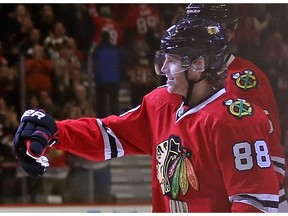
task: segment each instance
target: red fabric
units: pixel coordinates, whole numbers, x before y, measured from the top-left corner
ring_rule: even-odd
[[[169,94],[165,88],[159,88],[144,97],[142,104],[138,109],[133,109],[119,117],[114,115],[103,119],[87,118],[76,120],[57,121],[60,141],[55,147],[65,150],[88,159],[97,161],[132,154],[147,154],[152,156],[152,178],[153,212],[173,212],[181,210],[192,212],[229,212],[233,211],[248,212],[252,210],[245,205],[234,206],[228,199],[238,194],[251,194],[260,199],[263,197],[277,203],[278,191],[278,181],[272,165],[265,162],[271,162],[269,157],[268,138],[269,125],[266,117],[261,108],[253,105],[250,111],[252,115],[238,116],[238,112],[225,103],[237,97],[222,90],[210,98],[213,102],[206,101],[200,106],[188,110],[178,121],[176,115],[181,99],[178,95]],[[258,157],[259,150],[263,157]]]
[[[134,32],[136,33],[135,40],[140,40],[145,39],[146,34],[147,34],[149,29],[154,30],[158,27],[159,23],[159,21],[161,18],[160,14],[157,8],[151,5],[140,4],[138,5],[133,5],[131,6],[129,11],[121,23],[125,31],[129,31]]]
[[[106,31],[110,33],[110,40],[113,45],[115,45],[119,46],[123,44],[123,33],[119,23],[111,18],[105,18],[97,15],[93,15],[92,18],[95,30],[93,41],[95,44],[99,44],[101,39],[101,33],[104,31]]]
[[[29,59],[25,61],[26,71],[26,75],[25,79],[26,83],[26,87],[29,92],[38,92],[42,90],[47,90],[48,92],[52,92],[51,74],[52,74],[54,66],[52,62],[53,61],[47,60],[46,59],[40,60]]]
[[[247,60],[240,57],[236,57],[228,67],[228,72],[226,80],[226,88],[228,92],[232,92],[240,98],[250,101],[259,106],[264,110],[269,113],[267,116],[271,121],[273,125],[273,131],[270,132],[269,143],[271,150],[271,156],[278,157],[284,160],[284,153],[281,145],[280,138],[280,127],[278,114],[278,110],[276,102],[272,88],[269,80],[263,71],[262,71],[250,61]],[[284,179],[284,175],[277,173],[280,184]],[[243,76],[242,81],[236,78],[238,74]],[[251,78],[247,79],[248,76],[245,75],[245,71],[250,73]]]

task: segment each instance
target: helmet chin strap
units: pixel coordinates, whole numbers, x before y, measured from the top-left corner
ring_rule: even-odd
[[[190,106],[189,103],[190,98],[191,98],[194,87],[195,84],[203,80],[204,79],[206,78],[204,76],[200,76],[202,77],[198,80],[196,81],[189,80],[188,75],[189,67],[188,69],[184,71],[185,79],[186,79],[188,83],[188,87],[186,96],[187,97],[183,98],[184,102],[184,105],[189,106]]]

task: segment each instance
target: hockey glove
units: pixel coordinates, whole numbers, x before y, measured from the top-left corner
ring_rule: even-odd
[[[43,155],[48,145],[52,145],[57,143],[56,132],[57,134],[57,126],[53,118],[43,111],[41,110],[30,109],[30,110],[25,111],[21,118],[19,127],[18,128],[13,141],[13,145],[14,151],[16,158],[23,169],[29,176],[35,177],[42,176],[49,165],[48,159]]]

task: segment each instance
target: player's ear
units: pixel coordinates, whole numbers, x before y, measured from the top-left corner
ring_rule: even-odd
[[[191,62],[190,66],[190,70],[194,71],[195,72],[199,72],[203,73],[201,72],[205,71],[205,61],[204,57],[200,56],[198,57]]]

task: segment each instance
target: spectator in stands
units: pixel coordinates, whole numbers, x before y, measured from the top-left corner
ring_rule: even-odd
[[[9,146],[11,149],[12,151],[12,146],[13,134],[16,132],[17,124],[19,124],[18,117],[17,113],[13,110],[13,108],[8,105],[4,99],[0,97],[0,142],[1,144]],[[9,152],[6,153],[9,154]]]
[[[14,68],[10,67],[9,66],[8,62],[5,57],[0,55],[0,96],[4,99],[8,106],[11,106],[18,114],[19,108],[19,104],[20,104],[19,100],[15,100],[15,98],[19,98],[18,79],[17,72]]]
[[[0,97],[0,176],[1,174],[0,183],[0,191],[1,189],[0,203],[7,203],[15,196],[20,196],[19,190],[20,192],[19,181],[15,177],[16,173],[16,169],[18,165],[13,154],[12,144],[13,136],[19,123],[18,116],[14,110],[6,103],[4,99]]]
[[[125,44],[124,49],[125,55],[124,59],[125,63],[125,71],[130,71],[131,73],[131,68],[135,67],[135,62],[139,63],[138,58],[144,59],[143,57],[139,57],[139,53],[144,51],[137,51],[137,44],[142,44],[145,46],[139,45],[146,48],[145,58],[148,59],[149,64],[153,64],[155,51],[159,49],[159,45],[160,39],[166,28],[165,26],[165,22],[162,18],[162,14],[158,8],[159,7],[149,4],[138,4],[133,6],[132,4],[127,14],[123,15],[121,22],[125,35]],[[152,82],[150,87],[155,86],[156,78]],[[173,6],[173,12],[175,16],[175,9],[178,5]],[[152,69],[145,70],[150,74],[149,70]],[[134,98],[135,92],[132,92]],[[137,99],[138,103],[141,97]],[[145,68],[148,68],[146,64]],[[140,95],[144,95],[141,92]],[[133,98],[132,101],[136,101]],[[146,92],[147,89],[143,91]],[[158,78],[159,80],[162,78]],[[155,77],[154,75],[151,76]]]
[[[22,54],[24,54],[26,58],[32,58],[33,53],[33,49],[34,45],[43,45],[42,40],[41,32],[37,28],[33,28],[30,32],[29,35],[21,45],[20,49]]]
[[[7,40],[5,44],[6,55],[7,59],[11,65],[15,65],[19,58],[20,52],[20,48],[25,41],[29,36],[31,30],[33,29],[34,25],[30,14],[28,10],[25,5],[19,4],[15,5],[15,9],[14,13],[10,14],[10,19],[8,24],[9,28],[7,36]]]
[[[29,96],[26,104],[27,108],[32,109],[38,109],[40,107],[40,103],[38,98],[36,94],[30,94]]]
[[[122,45],[123,43],[123,32],[119,22],[113,18],[111,8],[109,5],[103,5],[100,7],[97,5],[90,5],[90,7],[95,7],[93,11],[90,15],[93,22],[94,28],[94,33],[92,49],[93,50],[95,46],[99,45],[99,43],[101,43],[102,32],[104,32],[104,31],[109,33],[109,40],[111,44],[118,47]]]
[[[134,4],[127,13],[126,15],[121,22],[125,32],[125,37],[128,37],[133,40],[145,40],[149,29],[151,29],[155,31],[158,31],[159,26],[161,26],[160,22],[164,22],[161,19],[161,14],[159,10],[154,6],[150,4]]]
[[[34,45],[33,50],[33,55],[32,59],[29,59],[25,60],[26,75],[25,80],[26,87],[27,91],[27,94],[38,94],[40,91],[45,90],[52,94],[52,82],[51,78],[54,72],[54,65],[52,61],[47,58],[44,52],[44,47],[40,45]]]
[[[119,101],[118,97],[120,84],[121,80],[121,55],[120,51],[118,47],[113,45],[110,41],[110,36],[109,32],[104,31],[101,35],[101,43],[95,47],[93,54],[93,70],[96,88],[96,111],[98,117],[103,117],[107,115],[112,114],[119,115]]]
[[[81,108],[78,106],[70,102],[67,102],[63,107],[62,111],[60,112],[61,114],[61,119],[72,118],[70,119],[75,119],[79,118],[83,116],[82,113]]]
[[[48,37],[52,34],[54,26],[56,22],[56,18],[55,16],[54,9],[51,4],[44,4],[41,9],[37,17],[38,19],[34,21],[37,28],[38,28],[43,36],[43,38],[47,38]]]
[[[129,76],[130,80],[130,87],[131,101],[132,107],[135,107],[141,104],[142,99],[144,95],[156,88],[156,82],[157,78],[153,67],[152,68],[153,63],[149,57],[150,50],[148,45],[145,40],[141,40],[143,41],[135,41],[134,50],[135,54],[133,60],[133,66],[127,69],[127,75]]]
[[[63,99],[64,97],[66,101],[68,101],[72,100],[73,96],[73,86],[74,82],[79,82],[79,79],[81,79],[81,75],[80,73],[81,69],[81,65],[79,60],[75,53],[67,44],[66,42],[59,47],[59,57],[56,59],[54,59],[55,69],[54,85],[55,89],[55,94],[54,94],[57,105],[62,106],[65,102]]]
[[[92,104],[90,102],[87,93],[87,91],[84,85],[79,83],[78,83],[74,85],[73,90],[75,97],[74,104],[79,107],[81,111],[81,115],[84,116],[96,116],[96,114]]]
[[[60,4],[58,8],[57,9],[59,19],[63,22],[67,29],[67,34],[73,36],[74,39],[77,46],[82,52],[85,57],[86,57],[91,48],[93,36],[96,29],[94,29],[93,22],[90,15],[86,4]],[[65,16],[60,16],[61,14],[65,14]],[[79,25],[80,27],[81,30],[79,30]],[[98,31],[98,26],[97,29]]]
[[[4,144],[8,145],[11,147],[12,147],[12,143],[13,135],[16,131],[17,126],[19,123],[17,114],[13,109],[13,108],[8,105],[4,99],[0,97],[0,121],[1,127],[0,125],[1,131],[1,143]]]
[[[261,35],[263,31],[267,30],[266,29],[269,25],[271,18],[271,13],[268,9],[268,5],[266,4],[253,4],[252,6],[252,10],[254,11],[253,15],[253,19],[256,31]]]
[[[81,66],[86,59],[85,60],[85,56],[82,50],[83,49],[79,49],[74,38],[70,37],[71,38],[68,38],[67,42],[67,46],[71,49],[72,53],[72,55],[75,55],[77,57],[81,64]]]
[[[59,107],[53,102],[52,95],[46,90],[41,90],[38,95],[39,101],[39,108],[43,109],[44,110],[48,113],[50,113],[56,116],[57,119],[59,116]]]
[[[61,56],[60,55],[59,51],[63,44],[66,44],[69,37],[66,34],[66,28],[62,22],[58,21],[59,22],[56,22],[50,35],[47,36],[44,40],[44,45],[45,49],[49,56],[51,60],[57,59]]]

